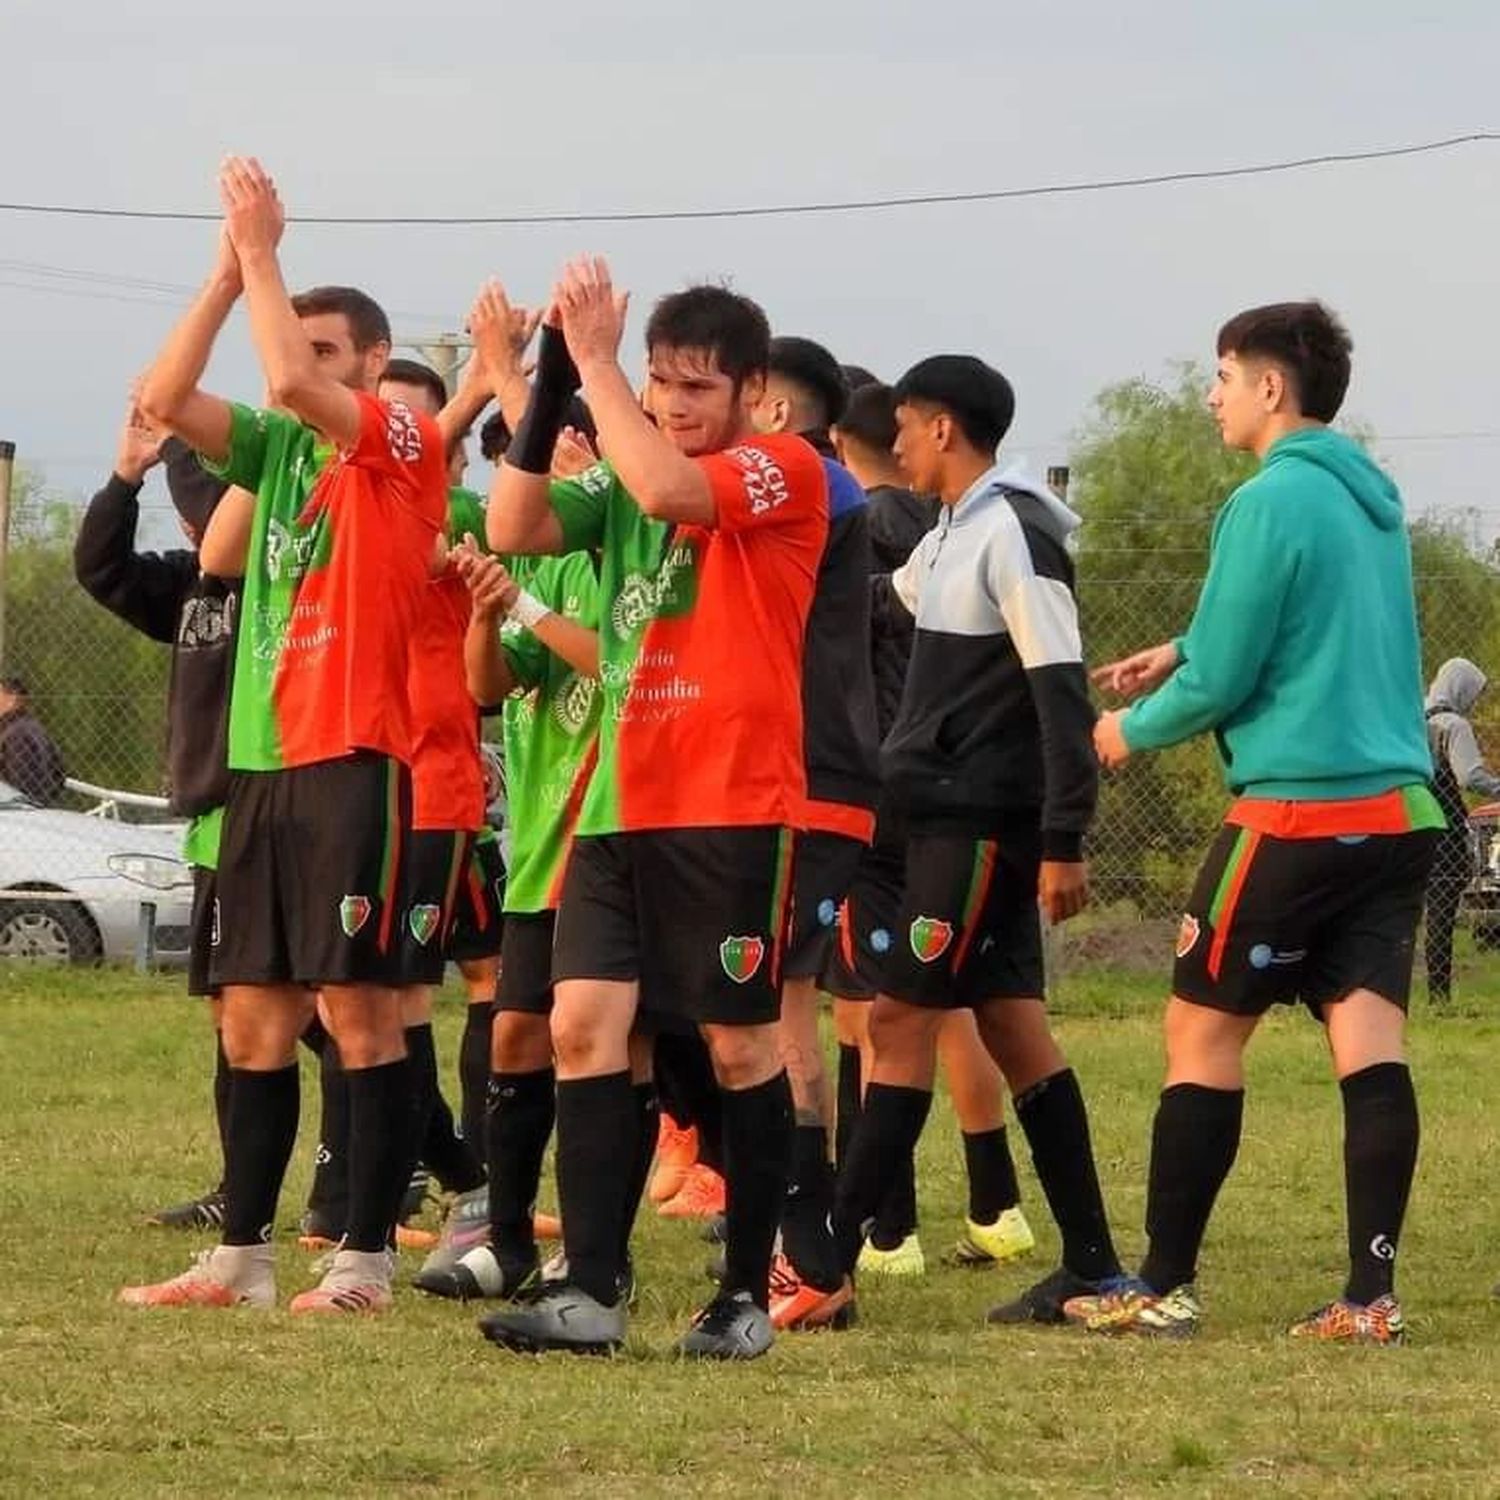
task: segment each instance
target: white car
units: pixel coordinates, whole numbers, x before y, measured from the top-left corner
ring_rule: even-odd
[[[138,824],[57,808],[41,808],[7,783],[0,782],[0,960],[128,962],[136,957],[143,901],[155,905],[155,958],[158,963],[174,967],[186,964],[190,933],[192,873],[181,857],[182,825]]]

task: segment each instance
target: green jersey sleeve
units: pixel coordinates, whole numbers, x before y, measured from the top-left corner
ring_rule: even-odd
[[[602,462],[572,478],[552,481],[549,487],[549,502],[560,523],[563,533],[562,554],[595,549],[602,543],[609,505],[618,493],[623,493],[613,469]]]
[[[480,496],[467,488],[455,487],[449,490],[448,515],[448,537],[451,545],[459,545],[466,535],[473,535],[480,551],[489,552],[485,536],[485,516],[484,503]]]
[[[230,406],[231,416],[231,432],[228,455],[221,465],[200,454],[200,462],[207,471],[252,492],[258,491],[271,447],[274,428],[278,421],[284,420],[276,413],[232,402]]]

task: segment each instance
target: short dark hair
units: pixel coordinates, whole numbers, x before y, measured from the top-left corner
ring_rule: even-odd
[[[362,351],[382,342],[389,344],[392,340],[389,320],[379,305],[367,294],[355,288],[339,286],[320,286],[298,294],[291,299],[293,308],[299,317],[338,313],[346,317],[355,348]]]
[[[662,297],[654,307],[644,332],[648,353],[658,348],[701,350],[713,356],[720,370],[731,378],[736,390],[752,375],[765,373],[769,367],[771,338],[769,322],[759,304],[720,285],[700,284]]]
[[[0,689],[20,698],[29,698],[29,692],[25,680],[17,675],[8,674],[0,678]]]
[[[821,411],[820,427],[827,428],[840,420],[848,400],[849,392],[841,366],[826,347],[810,339],[794,336],[779,336],[771,340],[768,370],[796,384],[816,401]]]
[[[866,385],[883,384],[879,377],[866,368],[855,364],[843,364],[841,368],[847,388],[851,393]]]
[[[921,361],[905,373],[894,387],[895,404],[925,403],[939,408],[951,415],[969,444],[981,452],[992,453],[1008,431],[1014,416],[1015,402],[1013,389],[1003,374],[975,357],[963,355],[937,355]]]
[[[1320,302],[1313,300],[1266,305],[1241,312],[1223,325],[1218,334],[1217,351],[1220,358],[1231,354],[1244,358],[1268,360],[1280,367],[1292,385],[1301,415],[1320,422],[1331,422],[1341,407],[1350,380],[1352,341],[1338,317]]]
[[[897,431],[895,394],[892,388],[878,381],[862,385],[852,392],[844,412],[837,424],[840,436],[853,440],[874,453],[890,454],[894,447]]]
[[[421,362],[405,358],[393,358],[387,365],[381,377],[382,381],[391,381],[424,389],[434,400],[437,410],[441,411],[448,401],[448,393],[443,379],[435,369]]]
[[[480,452],[487,462],[496,463],[503,457],[512,440],[513,433],[502,412],[496,410],[484,421],[479,430]],[[585,435],[591,444],[597,446],[597,425],[587,404],[578,395],[569,398],[560,426],[571,426]]]

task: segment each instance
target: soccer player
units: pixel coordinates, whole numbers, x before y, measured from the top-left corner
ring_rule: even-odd
[[[939,1026],[946,1011],[967,1007],[1008,1082],[1063,1243],[1062,1267],[1010,1304],[991,1311],[992,1322],[1060,1322],[1066,1296],[1098,1288],[1119,1272],[1098,1185],[1082,1093],[1047,1025],[1038,903],[1054,923],[1076,914],[1088,897],[1082,841],[1094,809],[1098,779],[1090,739],[1093,717],[1082,660],[1066,539],[1078,519],[1042,485],[998,468],[994,454],[1014,415],[1014,394],[1004,377],[975,358],[939,355],[913,366],[896,386],[899,462],[912,488],[941,498],[941,521],[893,578],[894,591],[916,618],[915,644],[900,711],[883,748],[886,805],[907,836],[903,897],[869,1026],[875,1058],[846,1168],[840,1176],[834,1226],[847,1268],[855,1267],[864,1225],[880,1205],[889,1164],[910,1154],[930,1110]]]
[[[221,844],[215,979],[224,989],[224,1045],[232,1066],[224,1239],[185,1274],[158,1286],[125,1289],[122,1300],[143,1305],[270,1306],[275,1296],[270,1230],[299,1117],[295,1045],[319,989],[346,1069],[350,1094],[350,1203],[345,1238],[320,1286],[292,1300],[292,1311],[378,1311],[390,1306],[391,1262],[385,1251],[401,1193],[410,1095],[401,1016],[396,925],[403,835],[410,818],[411,721],[407,695],[408,644],[446,510],[445,446],[430,418],[373,394],[390,354],[389,323],[369,296],[345,287],[288,297],[276,255],[285,217],[274,185],[255,161],[230,157],[219,173],[225,220],[214,272],[165,346],[142,386],[146,418],[180,436],[232,481],[255,492],[254,509],[219,507],[230,556],[249,546],[229,724],[230,785]],[[273,409],[256,410],[204,393],[198,385],[218,331],[243,289]]]
[[[601,718],[599,762],[585,796],[559,903],[553,969],[559,1187],[569,1279],[529,1305],[486,1318],[486,1336],[514,1348],[615,1349],[625,1338],[624,1253],[640,1129],[628,1065],[628,1042],[638,1003],[683,1013],[702,1027],[722,1090],[728,1262],[720,1289],[679,1346],[689,1356],[752,1358],[771,1346],[767,1282],[792,1149],[791,1096],[777,1041],[779,970],[795,823],[805,794],[800,696],[803,636],[828,527],[827,481],[819,455],[800,437],[754,436],[750,418],[766,374],[770,331],[758,306],[720,287],[696,287],[661,300],[648,322],[649,418],[617,361],[625,313],[602,260],[571,263],[554,293],[556,327],[544,327],[530,411],[499,469],[488,513],[490,545],[503,552],[601,551]],[[547,467],[566,394],[580,378],[608,461],[568,482],[547,484]]]
[[[473,611],[466,641],[469,687],[477,704],[502,704],[507,785],[514,814],[499,992],[496,1001],[487,1125],[490,1237],[452,1266],[418,1276],[416,1286],[441,1296],[513,1298],[537,1285],[539,1262],[532,1222],[545,1150],[554,1122],[556,1084],[551,1035],[553,937],[565,856],[596,748],[599,707],[598,581],[594,559],[587,553],[516,560],[514,576],[498,561],[466,548],[458,562],[473,594]]]
[[[1391,1345],[1405,1336],[1393,1271],[1418,1148],[1418,1110],[1404,1051],[1405,1014],[1426,879],[1443,818],[1431,788],[1409,541],[1398,490],[1356,442],[1328,429],[1349,385],[1351,342],[1339,321],[1317,301],[1250,308],[1220,329],[1210,406],[1227,446],[1256,454],[1261,468],[1228,499],[1214,524],[1208,573],[1186,636],[1099,669],[1096,680],[1138,702],[1100,718],[1094,738],[1106,766],[1213,731],[1234,801],[1199,874],[1182,921],[1165,1028],[1167,1069],[1152,1136],[1146,1221],[1150,1247],[1138,1277],[1107,1295],[1070,1302],[1067,1316],[1093,1329],[1182,1337],[1198,1327],[1197,1260],[1206,1225],[1239,1146],[1244,1098],[1243,1051],[1270,1006],[1301,1000],[1323,1025],[1343,1100],[1349,1272],[1342,1294],[1292,1327],[1294,1337]]]
[[[856,387],[832,434],[841,461],[865,489],[875,572],[871,579],[871,653],[880,737],[889,733],[899,712],[913,642],[914,618],[892,590],[891,579],[937,522],[940,506],[909,491],[893,452],[897,434],[895,394],[871,376]],[[1034,1238],[1019,1205],[1019,1190],[1004,1123],[1002,1076],[980,1037],[971,1010],[948,1013],[938,1032],[938,1056],[961,1127],[969,1187],[967,1227],[949,1259],[965,1266],[982,1267],[1016,1259],[1034,1247]],[[861,1108],[862,1078],[873,1062],[867,1022],[899,912],[905,855],[904,840],[877,827],[875,842],[865,854],[839,916],[839,937],[824,972],[824,986],[834,997],[834,1021],[839,1043],[838,1108],[838,1160],[842,1165]],[[914,1156],[889,1165],[890,1182],[859,1258],[859,1270],[867,1274],[921,1275],[926,1263],[917,1232]]]
[[[194,884],[187,993],[209,999],[216,1040],[214,1103],[221,1149],[227,1127],[230,1069],[219,1033],[223,1010],[209,977],[219,835],[229,778],[226,743],[227,717],[240,581],[210,577],[201,570],[197,546],[227,485],[205,472],[186,445],[147,428],[132,395],[111,476],[86,510],[74,546],[75,574],[81,586],[106,609],[143,634],[173,647],[167,704],[169,801],[173,812],[190,820],[183,853],[192,870]],[[191,547],[158,553],[136,551],[139,496],[146,474],[159,462],[164,463],[170,497]],[[169,1227],[217,1230],[224,1220],[223,1178],[212,1192],[157,1212],[149,1222]]]
[[[767,379],[752,419],[760,432],[802,435],[822,456],[829,487],[829,529],[807,628],[803,672],[803,731],[808,793],[799,828],[792,897],[792,925],[782,965],[781,1046],[793,1095],[796,1123],[793,1163],[782,1230],[783,1253],[773,1265],[771,1319],[777,1329],[845,1327],[854,1317],[852,1281],[843,1273],[829,1227],[834,1182],[828,1142],[834,1111],[820,1036],[818,979],[831,951],[833,928],[859,862],[873,835],[879,784],[877,724],[870,652],[870,550],[864,490],[836,458],[828,429],[842,416],[848,393],[840,366],[828,349],[807,338],[785,336],[772,339]]]

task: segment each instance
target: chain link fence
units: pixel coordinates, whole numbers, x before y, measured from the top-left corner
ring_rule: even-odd
[[[0,955],[28,950],[130,960],[137,952],[141,902],[156,906],[158,953],[171,960],[186,939],[188,876],[176,857],[181,831],[164,811],[165,706],[170,653],[111,617],[86,596],[73,577],[71,549],[78,506],[48,499],[30,483],[13,509],[4,579],[4,673],[24,680],[34,715],[56,743],[71,784],[45,808],[0,788],[0,892],[26,888],[35,896],[0,898]],[[1207,740],[1133,762],[1104,781],[1099,813],[1090,842],[1094,897],[1090,911],[1053,935],[1054,962],[1062,974],[1085,967],[1166,974],[1178,919],[1197,866],[1222,817],[1226,797],[1213,747]],[[1147,521],[1088,521],[1086,500],[1078,548],[1079,593],[1086,651],[1095,664],[1180,633],[1190,617],[1207,558],[1211,511],[1164,529]],[[1414,537],[1426,678],[1450,656],[1464,656],[1500,674],[1500,569],[1476,538],[1493,533],[1498,516],[1417,525]],[[1468,845],[1448,845],[1450,865],[1441,872],[1457,905],[1458,984],[1500,937],[1500,814],[1475,809]],[[172,512],[149,480],[142,504],[145,545],[173,545]],[[1482,696],[1472,716],[1480,744],[1500,758],[1500,693]]]

